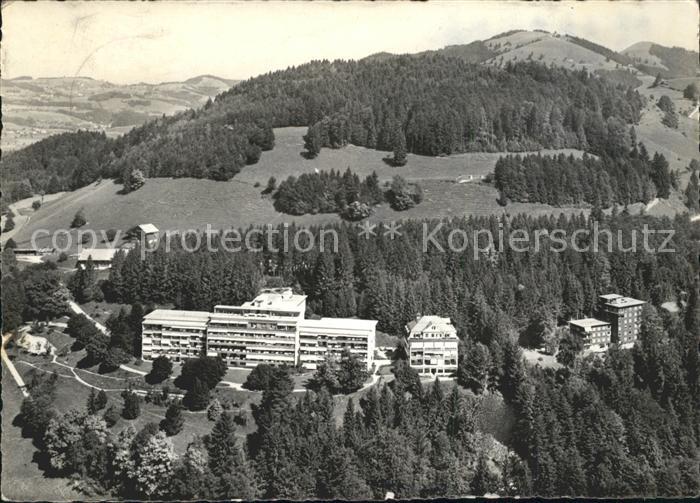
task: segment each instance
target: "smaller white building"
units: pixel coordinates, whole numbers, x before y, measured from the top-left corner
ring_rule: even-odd
[[[151,223],[141,224],[138,227],[139,236],[147,247],[152,247],[157,243],[159,235],[159,230],[156,226]]]
[[[605,321],[592,318],[584,318],[586,319],[570,320],[569,325],[570,333],[575,336],[580,338],[583,343],[584,351],[591,352],[602,352],[607,351],[611,343],[611,324]]]
[[[406,328],[408,333],[407,342],[407,350],[410,364],[420,375],[449,375],[457,372],[459,339],[455,328],[452,324],[450,319],[436,316],[423,316],[407,324]]]

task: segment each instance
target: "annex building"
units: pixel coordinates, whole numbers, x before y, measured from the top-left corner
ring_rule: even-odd
[[[254,367],[261,363],[276,365],[300,365],[308,369],[314,369],[327,355],[338,356],[346,349],[366,363],[368,370],[372,368],[375,344],[376,320],[325,318],[318,320],[305,319],[306,296],[294,294],[290,288],[264,289],[255,299],[238,306],[216,305],[213,312],[185,311],[158,309],[143,318],[142,357],[146,360],[151,360],[160,355],[168,356],[172,361],[180,362],[204,353],[210,356],[219,356],[231,367]]]
[[[457,371],[458,359],[458,350],[459,340],[456,329],[452,324],[450,319],[436,316],[422,316],[410,322],[406,327],[408,334],[406,339],[407,353],[409,358],[410,366],[422,375],[450,375]]]
[[[627,349],[632,347],[639,336],[641,326],[642,306],[647,302],[615,294],[600,295],[598,301],[597,318],[588,318],[569,321],[570,332],[582,338],[584,345],[584,351],[597,352],[606,351],[613,342],[623,348]]]

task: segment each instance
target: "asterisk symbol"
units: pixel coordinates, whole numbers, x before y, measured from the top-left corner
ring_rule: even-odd
[[[397,224],[397,223],[392,221],[387,227],[387,229],[384,233],[384,235],[389,237],[392,241],[395,237],[399,237],[403,234],[397,229],[401,228],[401,224]]]
[[[360,237],[364,236],[367,239],[369,239],[370,235],[374,236],[377,234],[373,231],[376,227],[376,224],[370,224],[370,222],[366,220],[362,224],[358,224],[358,227],[361,229],[359,233]]]

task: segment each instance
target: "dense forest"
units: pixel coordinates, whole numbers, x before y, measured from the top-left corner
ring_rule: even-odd
[[[312,154],[322,147],[339,147],[348,143],[389,151],[401,144],[404,151],[428,155],[440,155],[470,151],[519,151],[548,147],[574,147],[601,153],[606,147],[608,133],[638,120],[643,100],[636,92],[581,71],[571,71],[530,62],[506,65],[503,69],[481,66],[437,53],[412,56],[391,56],[354,61],[317,61],[256,77],[239,84],[197,110],[190,110],[151,121],[114,140],[95,132],[63,133],[3,156],[1,163],[3,178],[8,187],[3,196],[5,204],[31,193],[74,190],[102,177],[125,179],[137,168],[146,176],[193,177],[228,180],[247,164],[256,163],[262,152],[274,147],[273,127],[310,126],[307,143]]]
[[[275,209],[285,213],[295,215],[344,212],[350,203],[359,202],[367,206],[372,206],[384,201],[384,193],[380,185],[376,172],[362,180],[348,168],[342,175],[334,170],[303,174],[298,177],[291,176],[280,184],[273,196]]]
[[[553,156],[534,155],[501,157],[496,164],[494,173],[495,187],[500,190],[503,201],[533,202],[546,203],[556,206],[587,203],[604,209],[614,204],[646,203],[657,197],[668,198],[671,189],[678,189],[678,182],[663,155],[657,153],[650,159],[644,145],[640,144],[639,148],[634,148],[630,154],[616,158],[608,157],[596,158],[585,154],[581,159],[563,155]]]
[[[297,215],[323,213],[338,213],[347,220],[359,220],[365,218],[371,214],[375,205],[388,201],[392,208],[400,212],[422,202],[422,190],[419,184],[409,182],[399,175],[394,176],[391,183],[387,182],[381,188],[377,176],[374,172],[362,180],[348,168],[343,175],[336,171],[301,174],[298,178],[291,176],[280,184],[273,196],[275,209],[288,214]]]
[[[542,245],[539,250],[519,254],[507,248],[476,253],[473,248],[451,251],[447,243],[451,232],[459,230],[471,236],[479,229],[489,229],[494,237],[518,229],[563,230],[571,237],[575,229],[594,229],[594,217],[474,217],[441,221],[403,221],[401,237],[392,240],[384,237],[381,226],[370,240],[360,236],[348,223],[326,228],[338,231],[338,253],[332,253],[333,240],[324,241],[326,252],[319,252],[321,228],[310,228],[315,237],[310,251],[284,250],[284,244],[298,229],[292,225],[282,225],[248,237],[263,252],[201,252],[192,254],[177,248],[168,253],[158,249],[141,260],[138,251],[118,256],[103,287],[107,300],[126,303],[161,304],[173,303],[180,309],[209,310],[217,303],[239,304],[253,297],[266,278],[276,277],[280,284],[292,285],[309,295],[309,313],[339,317],[358,316],[379,321],[378,329],[400,335],[406,322],[420,312],[450,316],[463,336],[470,334],[488,343],[496,335],[523,331],[532,317],[544,310],[560,322],[594,313],[597,295],[613,291],[646,300],[656,306],[690,290],[698,236],[685,216],[672,220],[629,215],[622,213],[602,218],[598,228],[611,230],[612,238],[601,232],[598,253],[559,252]],[[645,223],[652,229],[676,229],[671,246],[677,253],[628,252],[634,228],[639,233]],[[442,251],[430,241],[424,254],[424,222]],[[659,247],[664,235],[653,234],[649,245]],[[309,244],[311,237],[300,233],[299,245],[302,249]],[[577,236],[579,247],[590,244],[592,237]],[[252,229],[242,229],[243,236]],[[617,240],[619,230],[624,240]]]
[[[478,66],[438,56],[420,58],[400,57],[372,63],[372,70],[362,63],[333,64],[334,77],[345,82],[343,106],[332,112],[333,104],[320,109],[307,134],[321,146],[336,148],[348,143],[384,150],[392,150],[403,134],[409,152],[426,155],[443,155],[471,151],[516,151],[570,147],[602,152],[606,149],[606,129],[624,128],[625,124],[637,122],[644,99],[629,88],[618,87],[585,71],[571,71],[530,62],[508,64],[502,69]],[[304,72],[306,80],[313,77],[312,69],[305,66],[291,71]],[[315,75],[323,74],[328,63],[316,63]],[[268,79],[281,78],[276,74],[271,74]],[[377,66],[383,71],[372,71]]]
[[[404,222],[403,236],[392,240],[383,236],[357,237],[346,224],[334,226],[340,237],[338,253],[283,251],[281,233],[272,236],[273,252],[265,234],[256,238],[263,251],[234,253],[156,250],[141,261],[138,250],[119,256],[102,288],[109,301],[155,304],[173,303],[183,309],[210,309],[215,302],[237,303],[250,299],[262,283],[290,284],[309,295],[309,314],[377,318],[381,330],[397,335],[417,312],[451,316],[462,340],[457,385],[423,385],[404,361],[396,363],[393,383],[373,387],[357,401],[348,400],[341,424],[335,422],[333,399],[323,387],[303,395],[293,395],[286,379],[270,377],[252,414],[257,429],[243,441],[236,437],[237,423],[231,412],[218,411],[210,434],[194,440],[180,457],[167,436],[181,428],[180,402],[170,400],[164,422],[115,434],[93,399],[85,408],[60,416],[52,408],[55,384],[50,378],[30,383],[32,397],[23,403],[21,421],[57,475],[80,474],[85,484],[127,498],[198,499],[241,498],[381,498],[388,490],[403,498],[495,493],[504,495],[673,496],[699,493],[700,396],[700,297],[697,262],[699,232],[685,216],[670,220],[614,213],[600,222],[604,229],[628,235],[646,224],[653,229],[673,229],[676,233],[670,244],[677,253],[628,252],[602,242],[600,252],[555,251],[545,247],[525,253],[493,250],[480,253],[448,251],[449,231],[534,229],[590,229],[594,222],[583,216],[447,219],[425,254],[421,250],[422,222]],[[630,351],[611,349],[606,358],[569,355],[558,370],[525,365],[517,340],[544,316],[550,324],[593,313],[597,294],[615,291],[650,301],[643,315],[640,342]],[[15,298],[24,289],[23,318],[48,317],[63,295],[50,266],[33,266],[20,273],[10,265],[3,277],[3,316],[11,316]],[[138,415],[138,398],[130,391],[124,393],[123,417]],[[124,312],[109,320],[110,327],[128,326],[139,316]],[[658,307],[670,299],[682,299],[677,315]],[[651,246],[658,247],[665,236],[651,235]],[[44,285],[52,293],[37,297]],[[579,247],[591,238],[579,235]]]

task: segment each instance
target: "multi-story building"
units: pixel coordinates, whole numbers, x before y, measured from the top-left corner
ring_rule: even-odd
[[[646,302],[616,294],[599,295],[599,303],[597,313],[598,318],[589,318],[569,321],[570,332],[583,338],[584,350],[597,352],[606,350],[612,342],[623,348],[627,349],[633,346],[639,335],[641,324],[642,307]]]
[[[188,311],[157,309],[144,317],[142,327],[142,355],[144,359],[151,360],[159,355],[163,355],[176,362],[180,362],[185,359],[198,357],[205,350],[206,340],[206,332],[210,313],[199,311]]]
[[[366,365],[368,370],[372,368],[375,345],[375,334],[377,321],[373,320],[334,318],[322,318],[318,320],[303,320],[298,324],[299,338],[299,362],[306,368],[315,369],[318,363],[323,361],[327,355],[338,359],[345,349],[351,354],[357,355]]]
[[[573,320],[569,322],[570,331],[572,335],[580,337],[583,341],[584,351],[599,352],[606,351],[611,343],[611,324],[607,322],[593,318],[584,318],[586,319]]]
[[[158,310],[146,316],[143,323],[143,359],[150,360],[161,354],[165,354],[175,361],[205,353],[210,356],[219,356],[231,367],[254,367],[261,363],[293,366],[299,364],[308,369],[315,369],[318,362],[323,361],[326,355],[339,356],[345,348],[360,357],[367,365],[368,371],[373,366],[376,321],[351,319],[323,318],[319,320],[305,320],[306,296],[293,294],[289,288],[264,289],[255,299],[240,306],[216,305],[213,313],[185,311]],[[180,329],[184,319],[197,320],[196,327],[187,327],[199,330],[198,349],[179,354],[176,349],[185,346],[175,345],[170,339],[174,328]]]
[[[598,315],[604,320],[611,324],[612,341],[618,344],[623,348],[627,348],[632,347],[639,336],[641,327],[642,315],[642,307],[646,302],[632,298],[623,296],[616,294],[608,294],[599,296],[599,302]]]
[[[436,316],[422,316],[407,325],[408,336],[406,342],[410,365],[421,375],[448,375],[457,371],[458,357],[458,347],[459,341],[456,330],[449,319]]]
[[[298,338],[298,323],[303,320],[306,307],[306,296],[293,294],[290,289],[263,290],[255,299],[240,306],[217,305],[211,314],[207,331],[207,354],[211,356],[221,356],[229,366],[244,367],[253,367],[260,363],[294,366],[297,362]]]

